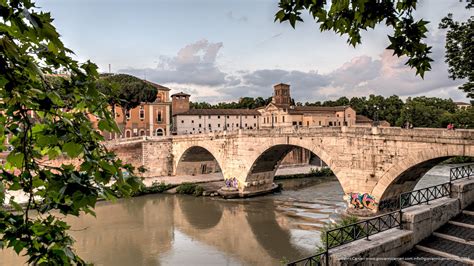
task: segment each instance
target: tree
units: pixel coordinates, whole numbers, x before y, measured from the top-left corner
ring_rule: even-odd
[[[387,48],[393,50],[395,55],[408,57],[407,65],[416,69],[416,73],[423,77],[425,71],[429,71],[431,67],[430,63],[432,60],[429,56],[431,48],[423,41],[426,37],[427,27],[428,21],[423,20],[415,21],[412,15],[417,6],[417,0],[334,0],[330,1],[324,0],[280,0],[279,5],[280,10],[275,14],[275,21],[283,22],[288,21],[294,29],[297,21],[302,21],[301,14],[302,10],[307,10],[320,25],[320,31],[333,31],[341,35],[347,35],[348,39],[347,42],[353,46],[361,43],[361,30],[374,29],[377,24],[384,23],[388,27],[393,28],[393,34],[388,36],[390,44]]]
[[[135,108],[143,102],[154,102],[157,96],[157,89],[152,85],[150,83],[133,76],[125,74],[118,74],[114,75],[105,75],[99,79],[98,86],[103,93],[109,96],[109,102],[113,109],[113,113],[115,113],[115,106],[117,105],[121,107],[122,113],[122,118],[121,128],[122,135],[125,128],[127,119],[127,115],[131,109]]]
[[[72,52],[63,45],[48,13],[40,12],[30,0],[0,1],[0,118],[0,151],[6,151],[6,140],[12,148],[0,172],[0,248],[14,248],[16,253],[26,255],[30,264],[56,265],[84,264],[83,260],[74,252],[72,245],[74,241],[67,232],[70,226],[51,212],[77,216],[82,212],[91,214],[98,198],[110,199],[120,195],[129,195],[140,186],[140,182],[133,174],[134,169],[119,160],[100,143],[103,138],[91,123],[89,117],[94,116],[99,120],[98,125],[100,130],[114,131],[118,129],[108,109],[108,99],[96,87],[97,66],[89,62],[81,64],[71,59]],[[8,203],[14,210],[3,207],[7,192],[20,191],[26,194],[27,200],[23,207],[13,196]],[[45,75],[55,71],[68,72],[67,76],[49,79]],[[47,160],[66,159],[61,166],[50,165]],[[77,167],[67,160],[78,160]],[[37,215],[30,214],[33,208],[37,210]]]
[[[468,79],[465,83],[458,88],[467,93],[467,97],[474,98],[474,17],[472,17],[465,22],[461,22],[453,21],[452,14],[448,14],[448,16],[443,19],[439,26],[441,29],[447,29],[446,42],[446,50],[445,61],[448,65],[449,77],[454,80],[459,79]]]

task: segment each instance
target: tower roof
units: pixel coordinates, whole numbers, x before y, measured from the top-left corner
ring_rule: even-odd
[[[183,92],[179,92],[179,93],[172,94],[171,97],[176,96],[182,96],[188,97],[192,96]]]

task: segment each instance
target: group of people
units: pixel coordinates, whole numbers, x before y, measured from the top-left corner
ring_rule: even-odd
[[[455,130],[455,127],[453,123],[449,123],[447,126],[447,130]]]

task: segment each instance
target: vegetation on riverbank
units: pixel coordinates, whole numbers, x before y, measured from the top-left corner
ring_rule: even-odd
[[[197,196],[201,196],[203,194],[204,190],[205,189],[201,186],[196,184],[188,183],[183,183],[176,188],[176,192],[179,194],[185,194]]]
[[[178,185],[168,184],[163,183],[165,182],[160,182],[154,181],[151,186],[147,187],[148,186],[143,186],[140,190],[133,194],[133,196],[140,196],[150,194],[162,193],[177,186]]]
[[[349,225],[358,222],[359,220],[357,217],[353,216],[346,216],[348,217],[343,217],[342,220],[336,223],[332,223],[324,225],[320,235],[321,243],[317,248],[317,253],[324,252],[326,249],[326,232],[330,231],[331,230]],[[353,240],[352,232],[350,235],[347,231],[342,231],[342,237],[341,235],[338,239],[330,238],[329,246],[336,246],[340,245],[339,239],[349,240]],[[359,225],[357,229],[355,229],[359,231],[364,229],[363,228]]]
[[[442,163],[447,164],[456,164],[469,163],[473,163],[474,161],[474,157],[464,156],[457,156],[459,157],[454,157],[447,160]]]
[[[289,175],[285,175],[275,176],[274,179],[275,180],[296,179],[300,178],[319,177],[325,177],[334,176],[334,174],[330,168],[323,168],[319,169],[311,168],[310,173],[298,174]]]

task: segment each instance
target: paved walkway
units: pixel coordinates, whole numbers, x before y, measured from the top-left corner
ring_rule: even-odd
[[[151,178],[147,178],[143,181],[146,186],[150,186],[154,183],[152,182],[156,182],[160,183],[163,182],[167,184],[174,184],[172,185],[180,184],[185,182],[194,183],[201,183],[206,182],[223,181],[224,179],[222,173],[210,173],[212,174],[196,175],[194,176],[190,175],[168,176],[157,177]]]

